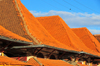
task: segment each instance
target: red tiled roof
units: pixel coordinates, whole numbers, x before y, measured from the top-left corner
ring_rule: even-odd
[[[74,28],[72,29],[77,36],[81,39],[86,46],[92,50],[97,51],[95,52],[100,52],[100,44],[97,39],[93,36],[87,28]]]
[[[56,60],[46,59],[38,58],[39,61],[45,66],[74,66],[62,60]]]
[[[100,43],[100,34],[95,34],[94,36]]]
[[[47,17],[37,17],[38,20],[47,31],[56,39],[60,42],[68,46],[73,48],[77,49],[79,49],[75,47],[72,43],[67,33],[67,32],[64,27],[62,23],[63,19],[62,21],[61,18],[58,16],[51,16]],[[68,27],[68,29],[69,29],[69,28]]]
[[[67,46],[71,47],[75,49],[77,49],[81,51],[82,51],[96,55],[99,55],[100,56],[97,52],[93,51],[86,46],[81,40],[70,28],[63,20],[61,17],[57,16],[51,16],[47,17],[37,17],[38,20],[47,31],[56,39]]]
[[[0,27],[0,36],[8,37],[8,38],[20,40],[24,41],[31,42],[31,41],[20,36],[16,34],[15,34],[1,26]]]
[[[0,2],[0,25],[6,29],[20,36],[28,39],[31,40],[30,36],[28,35],[25,29],[23,21],[18,9],[18,7],[15,1],[17,0],[3,0],[1,1]]]
[[[0,64],[3,64],[10,65],[8,64],[13,65],[30,65],[32,64],[22,62],[8,57],[2,56],[0,56]]]
[[[66,62],[61,60],[57,60],[47,59],[37,58],[37,60],[41,63],[43,64],[41,65],[47,66],[74,66]],[[32,63],[34,64],[32,65],[41,66],[38,64],[37,63],[33,58],[32,58],[27,62]]]
[[[26,9],[24,5],[18,0],[17,1],[17,2],[22,14],[23,14],[23,17],[28,29],[30,34],[31,34],[31,36],[35,37],[34,40],[34,41],[38,41],[38,44],[43,44],[56,47],[67,49],[71,50],[75,50],[71,48],[62,43],[61,43],[58,41],[48,33],[48,32],[39,22],[28,10],[29,9]]]
[[[0,26],[1,24],[2,26],[18,35],[28,39],[31,40],[37,44],[43,44],[56,47],[70,50],[78,51],[82,51],[90,53],[96,55],[97,55],[99,54],[95,52],[90,50],[89,48],[85,46],[85,45],[77,36],[68,26],[59,16],[45,17],[41,17],[37,20],[25,7],[20,1],[21,0],[13,0],[7,1],[9,0],[4,0],[0,2],[0,5],[4,7],[2,11],[0,11],[0,13],[2,13],[6,14],[5,10],[8,12],[6,13],[10,12],[9,15],[7,14],[8,15],[3,15],[2,18],[2,22],[0,22]],[[3,19],[6,17],[9,17],[10,18],[7,20]],[[9,9],[6,7],[4,6],[8,6],[10,7]],[[2,9],[0,6],[0,10]],[[59,30],[56,29],[60,28],[59,29]],[[11,16],[12,17],[10,17],[8,16]],[[10,37],[9,35],[8,37]],[[18,39],[17,37],[16,39]],[[67,38],[67,42],[66,40]],[[6,5],[3,5],[4,4]]]

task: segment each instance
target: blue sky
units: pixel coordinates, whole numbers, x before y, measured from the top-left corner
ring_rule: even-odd
[[[90,30],[92,34],[100,34],[100,0],[21,0],[21,1],[30,12],[36,17],[44,16],[48,16],[59,15],[66,23],[69,27],[73,28],[86,27]]]

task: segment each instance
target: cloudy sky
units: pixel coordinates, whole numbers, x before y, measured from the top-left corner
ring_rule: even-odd
[[[21,1],[30,12],[36,17],[44,16],[48,16],[59,15],[66,23],[69,27],[73,28],[86,27],[90,30],[92,34],[100,34],[100,0],[21,0]]]

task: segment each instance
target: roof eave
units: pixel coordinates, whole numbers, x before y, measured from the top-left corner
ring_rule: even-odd
[[[0,36],[0,39],[8,41],[20,43],[24,44],[28,44],[32,45],[33,43],[34,42],[29,42],[20,40],[8,38],[9,37]]]

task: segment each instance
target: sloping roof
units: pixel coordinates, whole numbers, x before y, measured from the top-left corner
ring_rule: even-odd
[[[28,29],[30,34],[31,34],[31,37],[35,37],[32,39],[36,42],[38,43],[36,44],[43,44],[52,46],[56,47],[63,48],[71,50],[75,50],[71,48],[62,43],[61,43],[58,41],[48,33],[48,32],[39,22],[28,10],[29,9],[26,9],[24,5],[18,0],[17,1],[17,2],[22,14],[23,14],[23,17],[25,22],[24,23],[26,24],[27,28]]]
[[[30,36],[28,35],[24,27],[24,24],[21,16],[20,15],[20,11],[19,13],[18,7],[16,1],[17,0],[3,0],[1,1],[0,2],[0,25],[2,26],[6,29],[20,36],[28,39],[31,40]]]
[[[100,43],[100,34],[95,34],[94,36]]]
[[[92,50],[97,51],[95,52],[100,52],[100,44],[96,38],[92,35],[88,29],[84,27],[85,28],[74,28],[72,29],[77,36],[81,39],[86,46]]]
[[[0,24],[2,26],[8,30],[20,36],[30,40],[34,42],[33,44],[37,44],[39,45],[43,44],[56,47],[61,48],[68,49],[66,50],[82,51],[97,55],[99,54],[97,53],[92,51],[84,45],[84,44],[76,35],[59,16],[55,16],[54,18],[54,16],[48,21],[52,22],[53,19],[55,25],[56,22],[56,26],[57,25],[61,26],[58,28],[64,28],[60,30],[56,33],[52,34],[42,25],[41,24],[25,7],[20,1],[21,0],[9,0],[11,1],[6,0],[2,0],[1,2],[0,0],[0,6],[3,6],[1,7],[0,8],[0,15],[1,13],[0,18],[1,16],[0,21],[1,21]],[[53,27],[55,26],[51,24],[53,23],[50,24],[53,26],[50,26],[55,28],[55,29],[59,27],[57,26],[58,27]],[[61,36],[64,34],[67,37],[63,38],[65,36]],[[58,34],[56,35],[54,37],[54,34]],[[65,39],[67,39],[67,43],[66,41]],[[59,23],[59,24],[57,23],[58,21]],[[51,28],[50,30],[52,30]],[[60,39],[61,38],[63,39]]]
[[[43,64],[41,65],[48,66],[74,66],[62,60],[58,60],[48,59],[37,58],[38,62],[37,62],[32,58],[27,62],[30,63],[36,64],[36,66],[41,66],[37,64],[39,62]],[[35,61],[35,63],[32,62]]]
[[[10,65],[8,64],[13,65],[30,65],[32,64],[22,62],[8,57],[4,56],[0,56],[0,60],[1,58],[0,63],[1,64],[3,64]]]
[[[56,39],[62,43],[66,45],[75,49],[79,49],[81,51],[87,52],[95,55],[95,54],[98,55],[100,55],[98,53],[96,54],[95,51],[90,51],[92,50],[87,47],[86,46],[81,40],[70,28],[63,20],[61,17],[57,16],[49,16],[47,17],[37,17],[38,21],[43,25],[41,26],[44,26],[47,31]]]
[[[11,1],[6,0],[2,0],[1,2],[0,0],[0,6],[3,6],[1,7],[0,8],[0,15],[1,13],[0,18],[1,16],[0,21],[1,21],[0,24],[2,26],[6,29],[20,36],[30,40],[34,42],[34,44],[44,44],[58,47],[62,48],[66,48],[73,49],[68,47],[67,47],[64,45],[60,43],[51,36],[45,29],[38,21],[25,7],[20,1],[21,0],[9,0]],[[62,45],[59,45],[60,44]]]
[[[47,17],[37,17],[38,20],[49,33],[56,39],[60,42],[64,44],[66,44],[70,47],[77,49],[79,48],[77,48],[73,45],[72,44],[70,39],[65,29],[64,28],[63,24],[62,23],[63,19],[61,22],[61,18],[58,16],[51,16]],[[69,28],[68,27],[68,29],[69,29]]]
[[[36,59],[31,58],[30,59],[27,63],[29,63],[35,66],[42,66],[38,63],[42,63],[42,65],[47,66],[74,66],[74,65],[72,65],[62,60],[58,60],[48,59],[37,58],[38,61],[34,60]],[[76,63],[81,66],[89,66],[87,65]],[[78,66],[76,64],[75,66]]]
[[[58,60],[48,59],[36,58],[45,66],[74,66],[62,60]]]
[[[23,41],[31,42],[31,41],[18,35],[13,33],[10,31],[1,26],[0,27],[0,36],[3,36],[8,38],[15,39]]]

